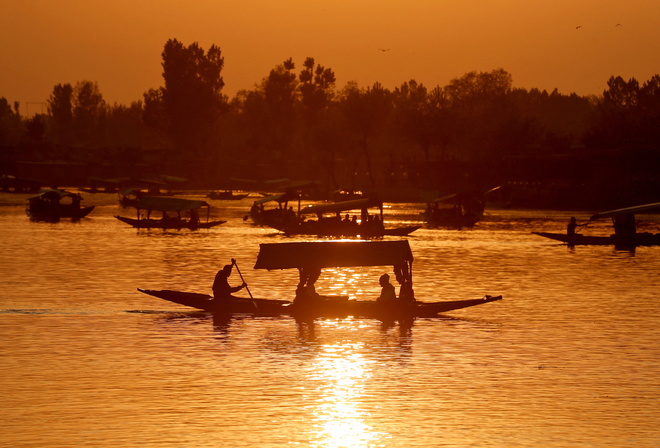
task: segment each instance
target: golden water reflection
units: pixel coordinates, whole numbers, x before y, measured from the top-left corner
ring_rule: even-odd
[[[322,447],[367,447],[384,435],[365,423],[366,412],[359,408],[365,393],[363,384],[371,375],[371,365],[373,361],[366,360],[363,354],[364,348],[362,343],[352,342],[323,346],[311,368],[310,377],[311,383],[316,386],[313,396],[317,397],[316,402],[308,410],[314,421],[312,427],[317,432],[312,435],[311,445]]]

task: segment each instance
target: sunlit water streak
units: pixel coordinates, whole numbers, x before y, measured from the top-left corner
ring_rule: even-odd
[[[532,235],[531,231],[563,231],[572,213],[583,221],[591,212],[494,210],[473,230],[421,229],[411,235],[416,293],[421,300],[476,298],[488,294],[504,294],[504,301],[459,311],[440,319],[418,319],[410,329],[359,319],[325,320],[299,325],[289,318],[238,318],[227,323],[136,292],[137,287],[208,292],[215,272],[235,257],[255,297],[292,298],[297,272],[252,270],[260,242],[299,241],[242,221],[251,201],[214,202],[214,215],[230,222],[209,231],[189,232],[137,231],[112,218],[116,214],[131,214],[117,206],[115,195],[84,195],[98,209],[80,223],[31,223],[24,214],[23,195],[0,194],[0,269],[3,287],[0,297],[0,380],[4,402],[0,414],[0,441],[3,446],[76,447],[87,446],[144,447],[284,446],[349,447],[530,447],[660,447],[660,390],[658,292],[660,288],[660,248],[640,248],[634,253],[617,251],[610,247],[566,247]],[[390,268],[327,269],[317,284],[319,292],[368,299],[378,296],[377,278]],[[410,222],[417,219],[419,204],[400,204],[386,210],[394,220]],[[657,217],[648,216],[643,229],[660,233]],[[588,227],[591,234],[609,234],[606,222]]]

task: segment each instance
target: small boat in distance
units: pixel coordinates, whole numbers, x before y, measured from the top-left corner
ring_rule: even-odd
[[[386,227],[384,222],[383,203],[378,199],[362,198],[348,201],[310,205],[301,209],[296,220],[281,226],[271,226],[289,235],[307,235],[335,237],[354,237],[367,238],[387,236],[407,236],[422,226],[416,225],[393,227]],[[347,214],[342,219],[342,213],[358,211],[360,216]],[[307,215],[316,215],[316,219],[304,220]],[[377,209],[376,214],[369,214],[370,209]]]
[[[26,211],[31,220],[36,221],[57,222],[63,218],[70,218],[73,220],[78,220],[86,216],[93,210],[95,206],[81,207],[82,196],[80,194],[58,189],[43,189],[36,195],[27,198],[28,204]]]
[[[206,195],[208,198],[216,200],[238,200],[248,197],[249,193],[234,194],[232,190],[228,190],[220,191],[213,190]]]
[[[283,300],[244,298],[217,301],[207,294],[161,290],[137,289],[141,292],[179,304],[215,313],[243,313],[269,315],[289,315],[301,320],[320,318],[353,317],[375,318],[387,322],[398,320],[408,321],[417,317],[438,317],[438,314],[500,300],[502,296],[487,296],[477,299],[425,302],[416,300],[412,286],[412,269],[413,257],[408,241],[333,241],[260,244],[260,249],[254,269],[278,270],[283,269],[298,269],[300,276],[293,301]],[[323,268],[350,267],[360,266],[393,266],[394,275],[401,287],[398,298],[385,302],[376,300],[352,300],[345,296],[332,296],[316,294],[314,284]]]
[[[277,228],[285,226],[296,221],[297,217],[296,212],[289,206],[289,202],[297,202],[299,208],[300,202],[300,196],[294,192],[286,192],[272,195],[267,195],[259,199],[255,200],[248,214],[244,218],[245,221],[249,217],[255,224]]]
[[[608,236],[591,236],[569,231],[566,234],[545,232],[531,232],[537,235],[566,243],[570,246],[581,245],[613,245],[617,248],[625,249],[634,248],[638,246],[651,246],[660,245],[660,234],[645,232],[637,233],[635,214],[646,212],[652,212],[660,210],[660,202],[658,202],[597,213],[591,216],[588,222],[579,227],[585,227],[596,220],[606,218],[612,218],[614,233]]]
[[[427,204],[426,210],[420,214],[429,227],[443,227],[461,229],[465,227],[471,228],[482,219],[485,209],[487,196],[502,188],[499,186],[491,189],[485,192],[478,191],[474,191],[452,194],[437,198]]]
[[[149,229],[154,228],[179,230],[185,228],[192,230],[203,229],[207,229],[225,223],[226,221],[217,220],[213,221],[209,221],[210,209],[209,204],[204,201],[169,197],[160,197],[144,196],[140,198],[135,206],[137,210],[137,219],[119,216],[114,216],[119,220],[132,226],[139,229]],[[207,207],[207,212],[206,221],[200,221],[198,210],[202,207]],[[162,212],[161,218],[151,218],[152,212]],[[171,215],[167,213],[176,214]]]

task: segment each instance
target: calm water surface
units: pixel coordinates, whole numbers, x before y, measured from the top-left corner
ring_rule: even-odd
[[[0,274],[0,383],[4,403],[0,411],[0,445],[16,447],[295,447],[660,447],[660,313],[660,247],[638,248],[635,253],[616,251],[611,247],[580,247],[573,249],[533,235],[531,231],[564,231],[570,213],[549,211],[493,210],[471,231],[420,229],[409,238],[414,254],[415,295],[422,300],[465,299],[491,294],[504,294],[503,301],[449,313],[440,319],[418,319],[409,331],[368,319],[320,320],[312,326],[299,326],[290,318],[237,318],[226,324],[211,317],[137,292],[136,287],[208,292],[216,271],[234,257],[255,297],[292,298],[297,272],[252,270],[260,242],[298,241],[242,221],[253,198],[237,201],[211,201],[214,215],[229,222],[212,230],[192,232],[137,231],[113,218],[117,214],[132,216],[134,211],[119,208],[115,194],[85,194],[85,201],[98,207],[82,222],[30,223],[24,212],[25,195],[0,194]],[[317,285],[318,291],[364,299],[378,296],[377,277],[391,268],[325,270]],[[424,204],[399,204],[387,210],[392,220],[416,221]],[[660,219],[644,215],[645,231],[660,232]],[[609,234],[607,223],[590,225],[588,233]],[[594,211],[574,212],[580,222]],[[229,282],[241,282],[235,271]]]

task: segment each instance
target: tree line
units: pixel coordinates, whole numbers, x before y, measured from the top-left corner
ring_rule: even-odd
[[[660,74],[643,82],[612,75],[602,96],[584,96],[513,87],[512,75],[503,69],[467,73],[443,86],[428,87],[412,79],[391,90],[378,83],[364,87],[352,81],[338,89],[334,71],[308,56],[299,67],[291,58],[274,67],[260,82],[230,98],[222,93],[224,57],[216,44],[205,50],[195,42],[187,46],[176,39],[169,39],[162,50],[163,86],[146,91],[142,98],[127,105],[107,104],[96,81],[56,84],[47,102],[48,113],[22,117],[19,106],[0,97],[0,145],[3,171],[7,171],[15,159],[64,160],[121,166],[143,164],[165,173],[194,179],[197,187],[213,187],[230,178],[274,179],[283,178],[315,180],[331,189],[420,189],[447,193],[508,183],[528,189],[531,203],[540,193],[533,189],[562,189],[562,201],[580,196],[615,195],[622,201],[633,195],[641,200],[658,189],[656,175],[660,151]]]

